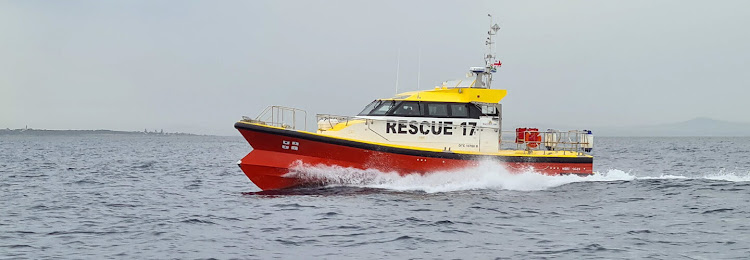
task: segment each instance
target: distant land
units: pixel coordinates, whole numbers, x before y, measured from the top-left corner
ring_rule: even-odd
[[[750,123],[725,121],[702,117],[680,122],[653,125],[631,126],[614,127],[610,126],[592,127],[590,128],[596,136],[673,136],[679,137],[684,136],[750,136]],[[162,130],[127,131],[107,130],[55,130],[26,128],[18,129],[9,129],[0,129],[0,136],[5,135],[32,135],[36,136],[45,135],[93,135],[97,134],[106,135],[143,135],[166,136],[198,136],[197,134],[174,132],[165,132]],[[511,131],[520,126],[510,125],[513,127],[504,126],[504,131]],[[577,129],[571,126],[566,127],[558,126],[554,129]],[[531,124],[541,129],[546,129],[543,124]]]
[[[157,130],[151,131],[147,130],[141,131],[127,131],[105,130],[60,130],[38,129],[27,128],[17,129],[0,129],[0,136],[5,135],[27,135],[31,136],[54,135],[133,135],[166,136],[196,136],[196,134],[184,133],[176,132],[172,133],[162,131],[164,130],[156,131]]]
[[[702,117],[681,122],[652,125],[635,126],[625,127],[605,127],[595,128],[595,134],[603,136],[750,136],[750,123],[735,122],[725,121]]]

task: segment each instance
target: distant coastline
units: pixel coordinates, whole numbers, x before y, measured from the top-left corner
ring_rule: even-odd
[[[26,128],[18,129],[0,129],[0,135],[27,135],[32,136],[55,135],[138,135],[161,136],[198,136],[198,135],[189,133],[175,132],[153,131],[143,130],[145,131],[128,131],[106,130],[101,129],[99,130],[61,130],[39,129]]]

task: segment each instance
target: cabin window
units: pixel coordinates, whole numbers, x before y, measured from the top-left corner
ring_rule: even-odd
[[[426,103],[427,111],[429,116],[434,117],[447,117],[449,116],[448,111],[448,104],[444,103]]]
[[[381,103],[383,102],[379,100],[375,100],[366,106],[358,115],[362,116],[370,114],[371,111]]]
[[[478,119],[481,115],[496,116],[500,113],[495,106],[489,105],[477,105],[466,103],[430,102],[382,100],[375,100],[365,107],[358,115],[363,116],[369,115],[374,116],[427,117],[434,117],[473,118]]]
[[[468,118],[469,116],[469,110],[467,104],[450,104],[451,116],[452,117],[464,118]]]
[[[395,116],[422,116],[422,111],[421,107],[418,102],[412,102],[406,101],[408,102],[402,102],[393,110],[392,115]]]
[[[481,111],[483,115],[493,116],[497,116],[498,115],[498,111],[496,107],[495,106],[481,105]]]
[[[384,115],[393,107],[395,102],[393,101],[382,101],[382,103],[372,111],[369,115],[380,116]]]

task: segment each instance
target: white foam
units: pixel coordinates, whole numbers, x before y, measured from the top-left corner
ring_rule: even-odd
[[[715,180],[723,181],[736,182],[750,182],[750,172],[744,174],[738,173],[732,173],[734,172],[725,173],[724,171],[714,174],[708,174],[703,176],[704,179]]]
[[[538,173],[532,169],[519,173],[510,173],[499,163],[489,161],[481,162],[479,166],[452,171],[442,171],[425,174],[411,174],[401,175],[395,172],[383,172],[372,169],[360,169],[335,166],[314,166],[298,163],[293,166],[290,176],[316,181],[333,186],[347,186],[377,188],[401,191],[423,191],[428,193],[458,191],[463,190],[494,189],[529,191],[542,190],[567,184],[579,182],[594,182],[627,181],[642,179],[705,179],[737,182],[742,181],[750,181],[750,174],[744,175],[722,173],[695,178],[671,175],[664,175],[657,177],[639,177],[625,171],[614,169],[601,172],[596,172],[590,176],[582,177],[575,175],[549,176]]]
[[[710,173],[697,176],[685,176],[664,174],[656,177],[649,176],[641,177],[637,177],[637,179],[646,179],[644,180],[653,179],[701,179],[718,181],[739,182],[750,182],[750,172],[743,174],[744,173],[727,172],[721,171],[717,173]]]

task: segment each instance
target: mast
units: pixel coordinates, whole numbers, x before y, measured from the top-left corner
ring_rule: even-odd
[[[470,72],[476,76],[476,80],[473,87],[478,88],[490,88],[492,80],[492,73],[494,73],[501,64],[498,60],[497,62],[494,48],[495,42],[494,37],[500,29],[500,26],[496,23],[493,24],[492,16],[489,13],[488,16],[490,19],[490,28],[488,32],[487,31],[488,36],[486,39],[485,44],[487,47],[487,53],[484,57],[485,63],[485,67],[471,67]]]

